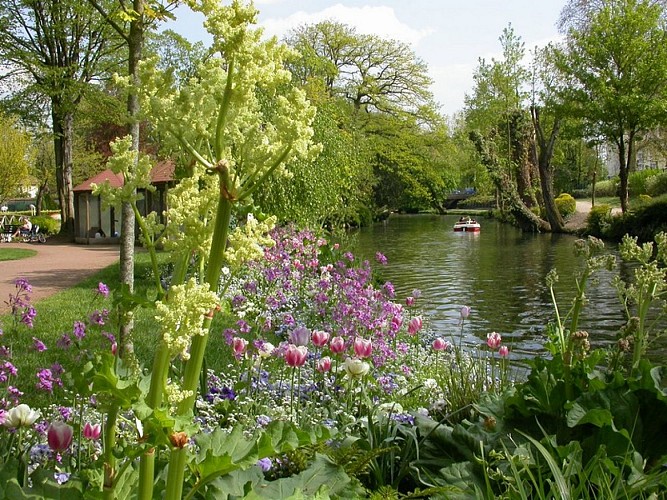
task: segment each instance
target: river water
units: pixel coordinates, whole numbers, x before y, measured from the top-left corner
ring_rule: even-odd
[[[358,230],[352,244],[357,256],[373,260],[376,252],[382,252],[389,260],[386,266],[377,265],[381,278],[394,284],[398,299],[402,300],[416,289],[422,291],[418,303],[433,335],[451,338],[471,347],[481,345],[489,332],[497,331],[510,346],[515,358],[526,358],[544,353],[546,324],[555,317],[550,294],[545,282],[546,275],[554,267],[560,277],[555,289],[561,317],[568,313],[574,297],[576,273],[582,269],[582,261],[574,255],[575,236],[552,234],[526,234],[507,224],[484,218],[480,220],[482,228],[480,233],[462,233],[451,230],[458,217],[429,215],[391,216],[386,222]],[[589,286],[586,293],[588,301],[578,328],[588,330],[593,346],[598,347],[615,342],[616,334],[625,321],[622,308],[610,279],[617,273],[598,271],[596,282]],[[473,308],[470,317],[461,326],[460,309],[464,304]],[[616,253],[612,247],[609,252]]]

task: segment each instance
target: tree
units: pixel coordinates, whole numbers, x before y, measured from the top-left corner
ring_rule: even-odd
[[[582,22],[574,23],[568,30],[565,41],[557,53],[556,65],[566,81],[559,91],[571,115],[581,119],[586,126],[586,137],[603,137],[616,146],[619,164],[619,195],[623,212],[628,211],[628,179],[637,142],[641,135],[664,123],[667,119],[664,103],[667,98],[667,33],[663,9],[658,3],[644,0],[611,0],[594,6]]]
[[[425,63],[419,59],[407,44],[394,40],[387,40],[375,35],[360,35],[352,28],[341,23],[327,21],[293,30],[287,41],[301,53],[301,63],[296,65],[295,72],[303,82],[311,78],[321,78],[332,96],[344,97],[357,111],[386,113],[394,115],[410,115],[424,122],[436,121],[435,105],[429,87],[432,83]]]
[[[16,118],[0,115],[0,128],[4,131],[0,136],[0,203],[3,203],[9,199],[18,195],[29,178],[29,167],[31,163],[31,139],[28,133],[20,129]]]
[[[56,178],[62,221],[62,232],[73,238],[74,224],[74,205],[72,171],[73,132],[75,111],[90,82],[100,74],[108,72],[107,62],[115,65],[115,60],[106,57],[118,48],[106,23],[97,16],[87,3],[70,0],[48,0],[44,1],[18,0],[0,0],[0,55],[7,62],[9,71],[2,78],[22,77],[28,86],[22,89],[25,93],[36,92],[49,99],[54,143]]]

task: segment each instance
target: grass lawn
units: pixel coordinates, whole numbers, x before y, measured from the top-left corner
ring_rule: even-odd
[[[35,250],[6,247],[0,247],[0,261],[18,260],[34,256],[37,252]]]

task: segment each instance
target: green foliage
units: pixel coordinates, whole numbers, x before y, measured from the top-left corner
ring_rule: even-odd
[[[0,114],[0,128],[4,131],[0,137],[0,203],[4,203],[8,199],[19,195],[29,179],[29,166],[31,162],[31,139],[27,132],[21,129],[16,118]]]
[[[592,207],[587,218],[586,225],[586,232],[591,235],[598,237],[604,236],[612,220],[611,211],[611,207],[608,205],[597,205]]]
[[[632,197],[637,197],[643,194],[648,194],[648,190],[647,185],[650,179],[661,173],[661,171],[656,169],[646,169],[644,170],[634,171],[629,174],[628,181],[628,186],[629,192]]]
[[[662,231],[667,231],[667,196],[664,195],[657,198],[652,199],[649,203],[637,205],[637,207],[632,207],[632,210],[621,216],[616,216],[608,218],[608,225],[604,226],[603,231],[604,236],[614,241],[620,242],[624,235],[636,236],[641,243],[653,241],[655,235]]]
[[[595,195],[602,197],[613,197],[618,195],[618,178],[606,180],[596,182],[595,187]]]
[[[650,177],[646,181],[646,194],[655,197],[663,194],[667,194],[667,172],[662,172]]]
[[[30,218],[33,225],[38,225],[41,233],[51,235],[56,234],[60,231],[61,221],[48,216],[34,216]]]
[[[458,203],[458,208],[469,208],[473,209],[482,208],[490,208],[495,207],[496,200],[494,196],[476,194]]]
[[[561,193],[555,200],[556,206],[560,213],[565,220],[576,212],[576,200],[570,194],[566,193]]]

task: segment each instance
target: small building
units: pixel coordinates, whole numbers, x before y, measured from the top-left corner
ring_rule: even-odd
[[[123,176],[107,169],[74,187],[75,229],[75,242],[85,244],[118,243],[121,226],[121,208],[112,206],[103,211],[100,197],[92,194],[92,184],[99,185],[109,181],[111,187],[122,187],[124,183]],[[162,217],[167,207],[167,190],[174,182],[174,162],[167,160],[155,165],[151,171],[151,184],[157,189],[153,192],[142,190],[143,197],[138,203],[139,212],[144,215],[154,211]]]

